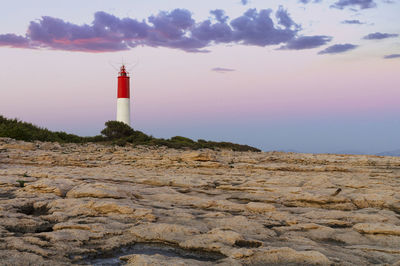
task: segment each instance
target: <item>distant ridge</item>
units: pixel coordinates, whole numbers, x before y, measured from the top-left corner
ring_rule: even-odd
[[[368,153],[363,152],[356,150],[343,150],[335,152],[335,154],[353,155],[367,155]]]
[[[391,156],[400,157],[400,149],[397,149],[397,150],[381,152],[379,153],[372,153],[364,152],[357,150],[342,150],[334,152],[328,152],[328,154],[348,155],[367,155],[386,156]],[[291,149],[287,149],[283,150],[274,150],[279,152],[294,153],[308,153],[306,152],[302,152],[297,150]]]
[[[398,150],[389,151],[378,153],[375,155],[382,156],[400,156],[400,149],[396,149]]]
[[[275,150],[279,152],[292,153],[303,153],[297,150],[291,149],[283,149],[281,150]]]

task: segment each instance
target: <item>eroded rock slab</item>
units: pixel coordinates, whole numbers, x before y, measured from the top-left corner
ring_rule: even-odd
[[[117,147],[87,144],[28,143],[0,137],[0,260],[2,265],[56,265],[118,263],[122,260],[131,265],[341,265],[399,264],[400,257],[400,158],[392,157],[282,153],[278,152],[260,153],[204,150],[196,151],[182,151],[164,148],[132,147]]]

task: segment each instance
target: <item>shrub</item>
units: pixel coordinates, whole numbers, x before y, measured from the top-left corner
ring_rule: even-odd
[[[110,140],[120,139],[121,138],[128,137],[134,134],[134,130],[131,127],[126,124],[122,122],[116,121],[107,121],[105,124],[106,128],[105,128],[100,132]]]
[[[107,121],[105,124],[106,127],[101,131],[101,135],[90,137],[83,137],[63,132],[53,132],[47,129],[38,127],[30,123],[22,122],[16,119],[8,119],[0,115],[0,137],[8,137],[19,140],[30,141],[36,141],[34,140],[65,143],[104,142],[115,145],[124,146],[128,143],[135,145],[162,146],[179,149],[199,149],[203,148],[216,149],[221,148],[230,149],[234,151],[261,151],[258,149],[247,145],[243,145],[227,142],[217,142],[200,139],[197,142],[189,138],[179,136],[175,136],[169,139],[155,138],[140,131],[136,131],[122,122],[114,121]]]
[[[192,139],[180,136],[177,136],[173,137],[169,140],[176,142],[192,143],[194,143],[196,142],[192,140]]]
[[[82,138],[84,139],[84,142],[101,142],[106,140],[107,139],[103,136],[101,135],[98,135],[94,136],[86,137]]]
[[[124,146],[127,144],[127,139],[125,138],[119,138],[121,139],[117,139],[112,142],[113,145]]]
[[[16,181],[19,185],[19,187],[24,187],[26,182],[28,181],[20,180],[16,180]]]
[[[140,131],[134,131],[132,135],[129,138],[128,136],[128,141],[134,144],[141,144],[146,143],[153,139],[153,138]]]
[[[8,137],[13,138],[18,140],[31,141],[39,140],[40,141],[50,141],[67,142],[63,139],[66,135],[70,138],[74,140],[73,142],[79,142],[81,137],[75,135],[69,134],[62,132],[53,132],[47,129],[38,127],[30,123],[22,122],[16,119],[7,119],[0,115],[0,137]],[[60,136],[59,133],[63,133]]]

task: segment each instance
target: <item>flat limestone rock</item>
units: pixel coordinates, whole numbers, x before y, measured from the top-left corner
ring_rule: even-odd
[[[210,152],[193,152],[183,153],[180,158],[185,161],[198,161],[205,162],[212,161],[216,161],[216,156],[209,151]]]
[[[0,148],[3,149],[24,150],[23,151],[35,150],[36,149],[36,145],[34,143],[30,143],[21,141],[17,141],[11,140],[8,144],[6,140],[6,143],[0,143]]]
[[[196,260],[190,259],[185,259],[173,257],[164,256],[159,254],[154,254],[156,255],[133,255],[125,257],[125,259],[129,259],[128,260],[126,265],[137,266],[188,266],[186,265],[200,266],[204,265],[205,266],[210,265],[208,266],[214,265],[210,262],[200,262]]]
[[[162,147],[123,147],[88,143],[84,144],[30,143],[0,137],[0,265],[103,265],[120,262],[120,258],[132,265],[394,265],[400,261],[400,157],[271,152],[236,152],[228,150],[179,150]],[[17,180],[28,181],[20,185]]]
[[[380,223],[360,223],[353,226],[353,228],[357,231],[361,233],[368,234],[376,234],[393,235],[400,236],[400,226],[391,225]]]
[[[175,224],[150,223],[146,223],[148,224],[143,224],[133,227],[128,231],[133,234],[138,242],[167,242],[177,244],[189,237],[201,233],[197,229]]]
[[[205,234],[199,234],[185,241],[180,243],[180,247],[190,249],[199,249],[217,252],[222,252],[223,253],[222,249],[227,250],[223,247],[230,246],[234,246],[238,242],[243,240],[243,237],[239,234],[233,231],[227,230],[214,229]]]
[[[113,198],[118,199],[128,197],[131,195],[124,187],[117,185],[112,185],[105,183],[90,183],[88,184],[83,184],[75,187],[68,192],[66,196],[69,198],[80,198],[84,197],[95,198]]]
[[[27,252],[21,252],[13,250],[0,250],[0,257],[1,265],[7,266],[22,265],[30,265],[45,266],[49,265],[60,266],[68,265],[68,263],[66,262],[56,261],[58,260],[45,259],[41,256],[33,253]]]
[[[67,179],[61,179],[63,180],[57,179],[55,180],[46,178],[42,178],[37,181],[32,183],[28,183],[28,184],[25,189],[26,191],[30,191],[36,193],[52,193],[58,196],[63,197],[65,196],[67,192],[71,190],[74,186],[75,182],[72,181]]]
[[[286,264],[297,265],[331,265],[332,263],[327,257],[319,252],[315,251],[297,251],[290,248],[284,247],[285,248],[267,249],[260,249],[255,251],[253,255],[246,259],[246,262],[252,265],[265,265],[269,264],[282,265]]]
[[[249,202],[246,206],[247,209],[252,212],[261,213],[271,212],[276,210],[276,209],[273,205],[264,203],[254,202]]]
[[[231,230],[241,234],[255,239],[272,237],[277,234],[272,230],[265,228],[262,223],[250,220],[243,216],[235,216],[229,218],[215,219],[212,223],[216,225],[216,227],[225,230]],[[208,218],[209,223],[211,224],[211,221]]]

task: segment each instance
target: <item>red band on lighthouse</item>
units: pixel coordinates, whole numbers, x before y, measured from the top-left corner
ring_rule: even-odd
[[[119,71],[118,82],[118,93],[117,97],[120,98],[130,98],[130,86],[129,82],[130,82],[128,74],[125,69],[125,66],[122,66],[121,69],[120,73]]]

